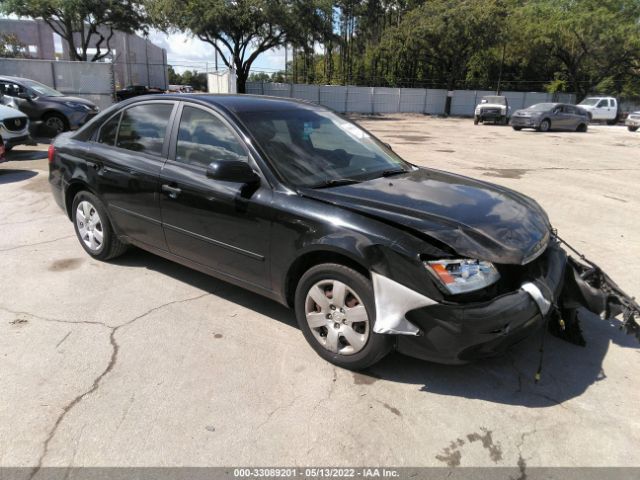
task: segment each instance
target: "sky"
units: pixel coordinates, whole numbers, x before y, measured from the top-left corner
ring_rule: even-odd
[[[200,40],[181,33],[167,34],[153,29],[149,34],[149,40],[156,45],[167,50],[168,64],[173,66],[180,73],[187,69],[194,69],[205,70],[208,61],[209,69],[213,68],[215,56],[213,46]],[[252,66],[252,71],[266,71],[270,73],[279,70],[284,70],[285,62],[285,53],[283,47],[265,52],[258,57]],[[219,59],[219,68],[224,68],[223,62]]]

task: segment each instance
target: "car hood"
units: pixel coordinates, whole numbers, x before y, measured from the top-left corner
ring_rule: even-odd
[[[542,253],[548,242],[551,227],[546,213],[535,201],[510,189],[437,170],[419,168],[414,171],[391,177],[374,179],[357,184],[321,189],[301,189],[300,193],[308,197],[368,215],[401,228],[407,228],[433,238],[444,243],[463,256],[505,264],[524,264]]]
[[[27,118],[27,115],[16,109],[0,104],[0,120],[8,118]]]
[[[44,97],[48,101],[60,103],[68,102],[72,102],[81,104],[86,105],[90,107],[95,108],[96,106],[93,102],[84,98],[71,96],[50,96]]]

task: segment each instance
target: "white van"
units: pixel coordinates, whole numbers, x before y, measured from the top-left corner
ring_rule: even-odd
[[[619,116],[619,106],[616,98],[612,97],[587,97],[578,104],[582,108],[587,111],[590,117],[590,120],[598,120],[605,121],[610,125],[616,124]]]

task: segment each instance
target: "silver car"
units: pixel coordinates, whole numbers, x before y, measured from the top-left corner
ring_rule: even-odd
[[[524,128],[532,128],[538,131],[545,132],[552,130],[565,130],[582,132],[586,132],[589,124],[589,117],[587,112],[578,106],[558,103],[540,103],[521,110],[516,111],[511,118],[511,124],[514,130],[520,130]]]
[[[631,113],[630,113],[625,121],[625,124],[630,132],[634,132],[638,130],[640,127],[640,111],[636,111]]]

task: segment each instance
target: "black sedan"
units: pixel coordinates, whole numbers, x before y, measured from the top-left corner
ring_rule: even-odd
[[[545,132],[552,130],[561,130],[583,132],[587,131],[589,123],[589,115],[587,111],[577,106],[557,103],[540,103],[515,112],[511,118],[511,124],[514,130],[520,130],[524,128],[532,128],[538,131]]]
[[[80,244],[94,259],[113,259],[131,244],[243,287],[295,308],[297,319],[307,341],[323,358],[345,368],[362,369],[376,362],[394,348],[412,356],[445,363],[459,363],[497,354],[543,325],[554,314],[575,312],[576,305],[565,300],[563,288],[575,277],[542,209],[534,200],[503,187],[436,170],[417,167],[405,161],[367,131],[324,108],[303,102],[255,96],[170,95],[133,98],[109,108],[77,132],[59,135],[49,150],[50,178],[54,198],[73,222]]]

